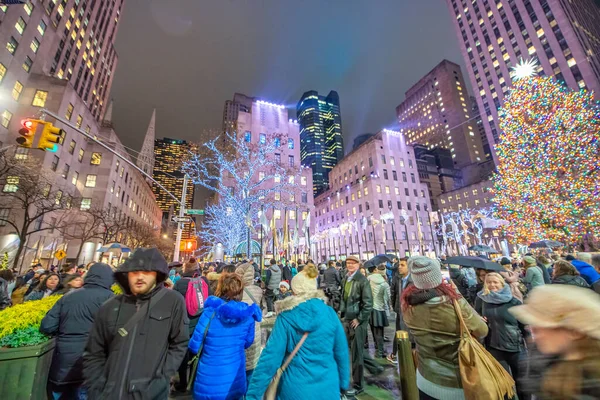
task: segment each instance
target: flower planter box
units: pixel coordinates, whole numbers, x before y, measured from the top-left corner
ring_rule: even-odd
[[[52,339],[39,345],[17,348],[0,348],[0,399],[5,400],[43,400],[47,398],[46,389],[49,370],[51,365],[53,352],[56,340]]]

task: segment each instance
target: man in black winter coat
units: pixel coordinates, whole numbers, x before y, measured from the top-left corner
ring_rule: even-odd
[[[114,275],[124,293],[109,300],[99,310],[91,332],[84,356],[84,375],[89,399],[132,400],[136,399],[165,400],[169,397],[170,377],[176,373],[186,352],[189,339],[188,320],[184,300],[178,292],[166,289],[163,283],[168,275],[167,262],[156,248],[140,248],[127,258]]]
[[[82,386],[84,380],[82,371],[83,363],[83,355],[90,331],[97,312],[105,301],[114,296],[111,287],[114,281],[112,269],[107,264],[97,263],[92,265],[84,279],[84,284],[82,288],[70,292],[59,300],[46,315],[41,322],[40,331],[47,335],[57,337],[56,344],[48,381],[48,391],[52,393],[53,398],[78,399],[85,390]]]
[[[292,276],[292,272],[290,267],[287,261],[283,264],[280,264],[280,267],[282,272],[282,276],[281,280],[284,281],[286,281],[291,284]]]
[[[323,272],[322,279],[322,286],[326,294],[330,301],[330,305],[337,311],[339,310],[339,306],[341,298],[341,293],[340,288],[341,282],[341,278],[334,261],[328,261],[328,268]]]
[[[395,323],[396,327],[396,331],[402,330],[408,332],[412,347],[415,347],[414,339],[409,329],[406,325],[403,320],[401,306],[401,299],[403,291],[409,286],[413,284],[409,274],[408,263],[407,265],[408,258],[404,257],[399,260],[397,264],[397,269],[392,277],[391,292],[391,301],[393,305],[393,309],[396,314],[396,319]],[[386,358],[390,363],[397,364],[397,358],[396,354],[397,350],[397,338],[395,334],[392,349],[392,353]]]

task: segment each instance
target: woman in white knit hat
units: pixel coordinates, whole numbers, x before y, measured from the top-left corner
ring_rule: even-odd
[[[460,294],[448,283],[444,282],[440,264],[437,260],[422,256],[415,256],[408,259],[409,272],[414,285],[408,286],[402,293],[401,305],[403,318],[415,339],[418,360],[417,383],[421,400],[464,400],[465,396],[460,379],[458,355],[460,336],[460,325],[453,303],[456,299],[460,307],[463,318],[472,335],[479,338],[487,336],[488,326]]]
[[[291,286],[294,296],[275,302],[277,317],[274,328],[252,377],[246,397],[247,400],[261,400],[272,378],[288,356],[306,335],[304,342],[281,377],[278,390],[277,399],[340,399],[340,392],[349,388],[350,366],[347,341],[342,325],[335,311],[326,304],[326,298],[322,290],[317,290],[317,280],[318,272],[314,264],[309,264],[292,279]]]
[[[538,353],[530,358],[529,374],[522,380],[525,388],[540,400],[600,399],[600,296],[589,289],[568,285],[544,285],[531,292],[524,305],[513,307],[508,311],[523,323],[530,326],[536,349],[529,354]]]

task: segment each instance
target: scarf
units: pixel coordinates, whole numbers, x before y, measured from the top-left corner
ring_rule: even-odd
[[[509,302],[513,297],[513,295],[510,286],[506,283],[501,290],[497,292],[491,292],[485,295],[482,290],[478,293],[478,297],[487,303],[492,304],[503,304]]]
[[[436,297],[440,297],[440,293],[435,289],[425,289],[416,291],[410,295],[407,299],[409,305],[412,306],[424,303]]]

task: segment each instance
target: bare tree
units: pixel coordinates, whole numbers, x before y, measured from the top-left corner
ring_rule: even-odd
[[[63,235],[65,239],[72,240],[79,240],[80,243],[76,257],[78,261],[85,243],[95,239],[103,240],[106,235],[106,226],[110,221],[109,212],[101,209],[95,208],[89,210],[70,213],[67,217],[63,219],[61,226],[58,228]]]
[[[19,243],[13,264],[16,268],[28,238],[32,234],[42,231],[54,229],[61,225],[60,221],[66,214],[59,211],[72,208],[73,198],[65,194],[62,190],[52,187],[52,183],[56,181],[49,175],[43,172],[39,163],[31,160],[10,160],[6,161],[10,166],[6,175],[0,177],[1,192],[0,197],[0,208],[9,210],[8,215],[0,214],[0,221],[11,226],[14,230],[19,239]],[[44,223],[44,218],[51,215],[56,215],[56,219],[53,219],[51,223]]]

